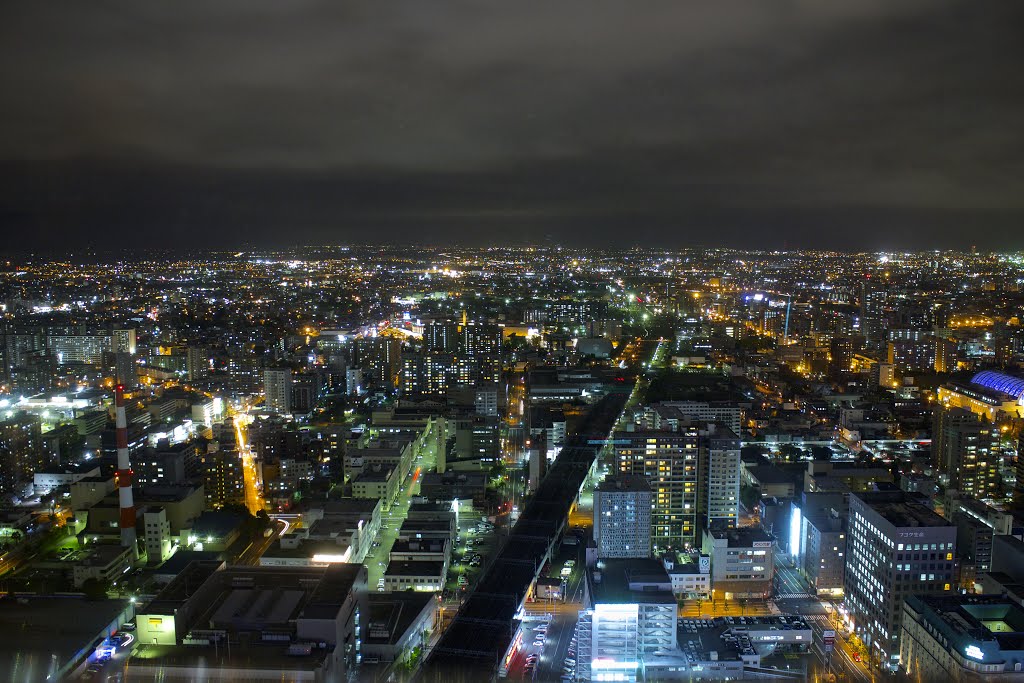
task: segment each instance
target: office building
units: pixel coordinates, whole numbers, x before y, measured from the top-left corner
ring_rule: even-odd
[[[615,432],[616,470],[619,475],[643,476],[649,480],[652,492],[651,537],[654,551],[673,549],[680,550],[694,547],[699,539],[698,494],[698,464],[700,439],[697,427],[682,427],[680,432],[656,431],[629,431]]]
[[[855,630],[869,648],[873,659],[886,668],[894,669],[899,659],[900,647],[899,638],[904,599],[911,595],[949,594],[955,585],[956,527],[927,507],[925,497],[900,491],[851,493],[847,550],[847,562],[844,587],[847,607]]]
[[[767,533],[755,526],[729,529],[709,529],[704,533],[702,553],[711,557],[712,587],[715,597],[727,600],[742,599],[766,599],[771,595],[774,570],[773,538]]]
[[[956,594],[940,596],[907,596],[902,608],[899,666],[911,681],[1003,682],[1024,680],[1024,608],[1001,595],[981,595],[965,596]]]
[[[789,550],[796,558],[797,566],[817,595],[835,598],[842,596],[844,589],[847,538],[846,521],[848,514],[848,495],[841,493],[805,493],[800,502],[794,502],[791,508]]]
[[[598,485],[594,493],[594,537],[599,558],[647,558],[651,556],[651,487],[646,477],[626,475],[608,477]]]

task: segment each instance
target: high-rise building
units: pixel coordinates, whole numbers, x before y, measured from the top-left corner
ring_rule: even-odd
[[[888,362],[893,365],[900,373],[931,372],[936,364],[936,347],[934,339],[930,338],[914,339],[897,338],[888,342]]]
[[[457,324],[453,322],[433,322],[425,325],[423,338],[425,350],[431,352],[449,353],[458,351],[461,339],[459,333]]]
[[[894,368],[893,364],[885,362],[876,362],[871,365],[869,372],[869,387],[875,390],[882,388],[894,388],[896,383]]]
[[[599,558],[647,558],[651,556],[651,487],[646,477],[626,475],[608,477],[598,485],[594,493],[594,536]]]
[[[830,343],[830,371],[836,373],[849,372],[851,368],[851,363],[853,355],[853,340],[848,337],[834,337]]]
[[[114,329],[112,335],[113,351],[117,353],[127,353],[133,355],[137,353],[136,334],[135,328],[128,328],[126,329]]]
[[[202,457],[205,496],[209,507],[219,507],[232,503],[245,504],[245,488],[243,464],[240,454],[235,450],[222,450],[212,443],[210,449]]]
[[[936,372],[952,372],[956,370],[958,362],[958,347],[956,339],[950,339],[943,337],[937,336],[934,338],[935,344],[935,363],[934,368]]]
[[[904,599],[912,595],[951,594],[955,586],[956,527],[930,509],[924,496],[899,491],[850,494],[850,505],[846,571],[844,581],[846,602],[854,629],[883,667],[894,668],[898,664],[900,649],[900,627]]]
[[[114,354],[115,358],[115,371],[116,381],[128,388],[136,387],[139,383],[135,356],[127,352],[118,352]]]
[[[647,476],[652,490],[652,503],[651,528],[652,544],[656,550],[693,548],[699,539],[698,494],[698,467],[700,439],[698,429],[694,427],[681,427],[679,432],[659,431],[624,431],[615,433],[616,453],[616,472],[621,475]]]
[[[386,387],[393,387],[395,382],[402,367],[401,360],[401,345],[398,339],[391,337],[365,337],[355,340],[355,359],[359,366],[368,371],[367,377],[372,379],[380,385]]]
[[[468,325],[463,327],[463,345],[466,354],[475,356],[480,355],[497,355],[501,353],[502,335],[502,329],[496,325]]]
[[[848,515],[848,493],[805,493],[801,501],[793,503],[791,510],[789,550],[796,558],[798,567],[816,593],[821,596],[838,597],[843,594],[847,543],[846,522]]]
[[[965,409],[937,407],[934,413],[933,436],[933,456],[940,472],[947,474],[949,478],[949,487],[957,490],[964,494],[980,499],[995,493],[998,485],[1001,454],[1000,431],[985,418]]]
[[[188,379],[191,381],[198,381],[208,377],[210,369],[210,364],[209,351],[206,347],[200,346],[189,346],[187,352],[187,366]]]
[[[265,405],[267,410],[281,414],[286,414],[290,412],[291,408],[292,380],[292,371],[288,368],[266,368],[264,372],[264,383]]]
[[[702,527],[728,528],[737,526],[739,514],[739,500],[741,472],[740,438],[728,428],[723,428],[711,423],[702,434],[701,443],[701,466],[699,470],[699,510],[706,510],[706,519],[702,520]]]
[[[45,468],[49,463],[43,444],[39,419],[26,413],[19,413],[0,421],[0,494],[6,495],[17,492],[21,486],[32,484],[35,473]]]
[[[107,334],[99,335],[53,335],[48,338],[49,349],[57,358],[58,364],[80,363],[97,365],[101,363],[104,352],[113,351],[112,336]]]
[[[669,401],[661,402],[645,407],[639,419],[648,427],[659,430],[666,429],[677,431],[680,425],[684,425],[690,422],[714,422],[722,425],[736,434],[741,434],[743,410],[737,403],[728,401],[697,401]]]

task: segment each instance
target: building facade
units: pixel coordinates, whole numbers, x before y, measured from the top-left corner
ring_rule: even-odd
[[[625,475],[609,477],[599,484],[594,493],[594,539],[598,548],[598,558],[646,558],[651,556],[651,486],[645,477]]]
[[[846,602],[854,629],[871,650],[872,657],[884,667],[894,669],[899,659],[900,647],[899,638],[904,599],[911,595],[948,595],[955,587],[956,527],[927,507],[923,496],[899,491],[850,494],[848,552],[844,586]]]

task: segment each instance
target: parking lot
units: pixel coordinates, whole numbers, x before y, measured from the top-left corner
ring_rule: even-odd
[[[460,506],[458,530],[458,534],[450,565],[448,581],[445,587],[449,595],[457,596],[462,594],[476,582],[490,558],[493,557],[498,541],[494,525],[484,520],[484,516],[467,502],[464,507]]]

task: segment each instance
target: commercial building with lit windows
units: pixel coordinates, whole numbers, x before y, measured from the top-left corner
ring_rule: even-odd
[[[844,586],[848,613],[855,631],[870,649],[873,659],[890,668],[896,668],[900,655],[900,624],[903,613],[903,602],[906,597],[951,594],[955,583],[956,527],[926,506],[924,496],[897,490],[850,494],[847,560]]]
[[[771,593],[774,569],[773,537],[760,528],[752,527],[711,529],[705,531],[703,542],[703,553],[711,556],[712,586],[713,595],[727,600],[751,598],[760,599],[767,598]]]
[[[1003,595],[944,596],[909,596],[904,603],[900,644],[900,666],[911,680],[968,682],[979,681],[1019,681],[1024,679],[1024,608]]]

